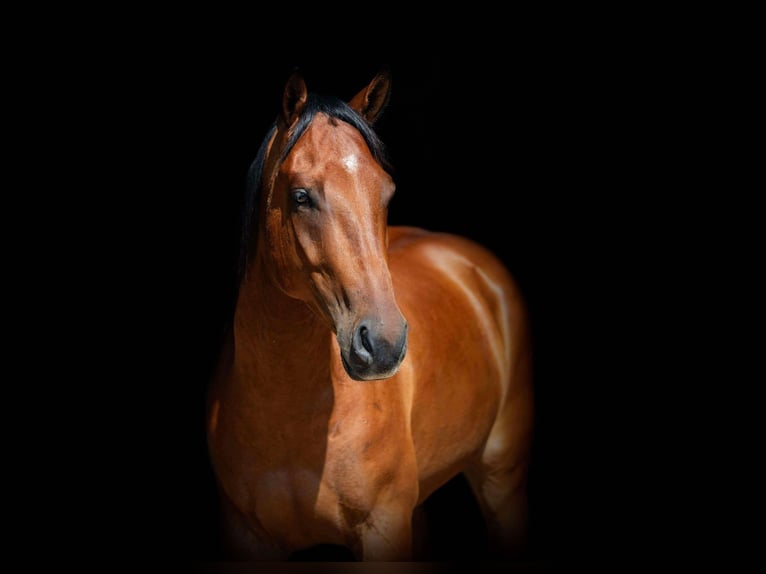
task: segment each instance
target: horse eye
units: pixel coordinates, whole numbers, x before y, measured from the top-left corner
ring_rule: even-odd
[[[292,191],[292,197],[295,204],[301,206],[311,206],[312,202],[310,197],[307,191],[303,188],[299,188]]]

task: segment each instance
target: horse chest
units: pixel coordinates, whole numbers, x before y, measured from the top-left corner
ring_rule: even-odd
[[[368,492],[377,475],[390,473],[397,463],[392,447],[392,431],[388,426],[361,415],[340,418],[332,416],[323,424],[303,427],[285,428],[279,431],[273,430],[262,438],[259,454],[253,454],[255,465],[259,468],[256,473],[280,479],[270,478],[255,486],[263,491],[279,490],[290,495],[301,497],[308,492],[316,495],[312,500],[322,499],[317,495],[333,493],[340,497],[358,499],[357,491]],[[310,481],[314,488],[305,488]],[[320,486],[328,492],[321,492]],[[360,505],[364,501],[356,500]]]
[[[281,465],[261,469],[253,475],[250,482],[252,509],[259,524],[272,536],[286,541],[295,548],[321,542],[347,544],[355,535],[355,528],[373,512],[378,490],[389,482],[395,471],[393,465],[384,463],[384,457],[376,458],[375,451],[381,447],[368,433],[361,432],[356,435],[336,434],[325,437],[324,459],[321,464],[314,464],[319,459],[305,459],[299,456],[292,460],[284,459]]]
[[[372,512],[379,490],[389,484],[403,467],[401,458],[395,451],[399,416],[386,416],[378,409],[342,408],[351,405],[346,401],[337,401],[334,408],[317,410],[310,415],[287,417],[273,417],[262,411],[259,417],[235,408],[229,410],[231,417],[223,417],[225,409],[221,409],[216,436],[226,463],[218,466],[230,471],[220,473],[234,503],[274,538],[289,541],[289,545],[297,547],[318,542],[346,543],[356,527]],[[227,456],[226,449],[233,449]]]

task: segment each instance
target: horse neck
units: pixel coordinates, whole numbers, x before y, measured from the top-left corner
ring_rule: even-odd
[[[234,322],[235,363],[243,379],[257,385],[259,381],[269,381],[272,389],[279,388],[273,383],[280,380],[290,380],[289,392],[294,392],[297,384],[316,388],[324,393],[329,379],[329,368],[330,349],[333,333],[304,302],[288,296],[274,283],[274,279],[267,270],[269,263],[261,253],[256,253],[240,286]]]

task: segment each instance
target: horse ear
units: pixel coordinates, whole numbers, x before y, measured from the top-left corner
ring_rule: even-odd
[[[383,68],[372,80],[367,86],[358,93],[349,101],[349,105],[363,117],[369,124],[373,124],[380,116],[387,104],[390,98],[391,84],[391,76],[389,68]]]
[[[286,83],[283,94],[282,103],[282,113],[278,119],[281,129],[290,129],[300,116],[305,106],[307,99],[307,88],[302,73],[297,70],[291,74]]]

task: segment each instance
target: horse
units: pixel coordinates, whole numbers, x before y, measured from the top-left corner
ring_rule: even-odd
[[[304,549],[326,545],[345,547],[357,561],[419,561],[415,515],[432,493],[462,472],[470,486],[486,523],[493,556],[515,560],[528,548],[528,482],[534,413],[529,319],[521,288],[497,255],[471,238],[442,231],[388,224],[388,205],[395,191],[393,169],[374,125],[390,101],[392,70],[384,67],[350,100],[309,92],[301,70],[291,72],[282,91],[281,106],[249,169],[242,239],[242,266],[231,324],[207,396],[206,437],[220,501],[222,532],[228,559],[285,561]]]

